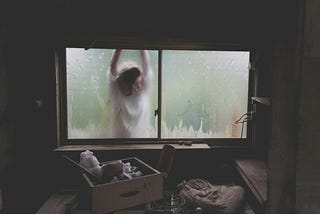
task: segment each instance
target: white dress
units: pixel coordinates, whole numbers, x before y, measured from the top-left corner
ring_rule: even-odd
[[[143,88],[138,94],[134,94],[130,96],[126,96],[122,94],[116,81],[116,77],[112,76],[112,72],[108,71],[109,91],[109,96],[111,104],[111,137],[116,138],[144,138],[149,137],[151,126],[151,93],[150,95],[151,88],[151,84],[153,80],[153,76],[151,68],[143,78]]]

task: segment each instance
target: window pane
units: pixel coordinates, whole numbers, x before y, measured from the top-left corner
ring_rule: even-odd
[[[112,49],[92,49],[86,50],[78,48],[66,48],[66,58],[67,64],[66,68],[67,80],[67,111],[68,139],[89,138],[113,138],[116,121],[118,117],[111,111],[115,105],[110,96],[111,90],[110,90],[107,72],[109,68],[110,59],[114,50]],[[156,137],[157,119],[152,112],[157,108],[157,82],[158,60],[158,51],[149,51],[151,66],[153,73],[153,81],[151,84],[151,107],[148,115],[151,119],[150,126],[145,128],[146,132],[140,132],[130,136],[123,134],[123,138],[133,137],[135,138]],[[137,62],[138,65],[141,66],[140,51],[136,50],[123,50],[119,65],[128,60]],[[128,103],[120,100],[116,102]],[[136,110],[129,106],[129,110]],[[144,107],[149,103],[143,103]],[[116,112],[119,114],[120,110]]]
[[[163,138],[240,138],[242,133],[242,137],[246,137],[246,126],[244,126],[242,132],[242,124],[235,124],[236,120],[247,111],[248,98],[249,62],[249,52],[229,51],[173,51],[163,51],[162,82],[162,125],[161,134]]]

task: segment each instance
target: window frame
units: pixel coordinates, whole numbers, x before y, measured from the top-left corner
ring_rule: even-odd
[[[218,51],[250,51],[249,61],[251,65],[249,69],[248,92],[248,97],[247,106],[248,112],[254,109],[251,97],[255,96],[257,87],[257,82],[256,73],[253,68],[252,63],[256,59],[257,53],[254,49],[247,45],[240,44],[218,44],[210,42],[177,40],[148,40],[133,38],[116,38],[74,39],[64,41],[63,45],[55,49],[56,90],[57,112],[57,132],[58,146],[81,145],[113,145],[117,144],[121,145],[130,144],[158,144],[175,143],[180,144],[186,142],[191,142],[194,144],[206,144],[217,147],[228,147],[235,148],[240,147],[253,148],[254,144],[254,132],[255,128],[254,121],[250,121],[246,122],[247,128],[246,138],[206,138],[162,139],[160,138],[161,128],[161,101],[162,78],[161,77],[162,50],[183,50]],[[66,48],[82,48],[86,49],[93,48],[98,48],[113,49],[117,48],[128,49],[142,49],[155,50],[159,51],[158,58],[158,132],[157,138],[127,138],[123,139],[118,138],[98,139],[68,139],[67,118],[67,100],[66,59]]]

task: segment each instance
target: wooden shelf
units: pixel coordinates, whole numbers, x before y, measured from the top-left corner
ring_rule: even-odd
[[[267,106],[271,106],[270,97],[251,97],[251,100],[257,103],[259,103]]]
[[[267,199],[267,167],[265,162],[258,160],[248,159],[250,160],[247,159],[243,160],[235,160],[236,168],[242,178],[259,202],[262,207],[265,208]]]

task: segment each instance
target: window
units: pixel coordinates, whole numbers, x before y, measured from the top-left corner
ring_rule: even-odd
[[[248,99],[252,96],[253,79],[250,74],[250,49],[214,49],[188,48],[184,49],[164,48],[159,49],[151,48],[147,49],[149,56],[148,78],[143,79],[142,85],[148,84],[148,92],[143,95],[146,99],[139,100],[142,104],[132,100],[133,104],[126,104],[127,101],[117,100],[120,95],[113,96],[114,90],[109,75],[110,61],[115,49],[96,47],[90,49],[69,46],[58,52],[58,73],[59,123],[60,139],[63,144],[83,142],[95,144],[100,143],[130,143],[161,142],[188,140],[199,142],[213,143],[226,142],[240,143],[247,142],[251,135],[251,127],[245,117],[252,107]],[[124,48],[118,61],[119,66],[128,61],[136,62],[139,69],[143,67],[140,48]],[[142,122],[132,121],[129,117],[119,119],[119,114],[125,115],[124,111],[139,111],[142,105],[146,119]],[[126,130],[118,124],[119,120],[126,126]],[[125,110],[120,105],[131,105]],[[122,96],[126,99],[135,95]],[[116,130],[120,130],[115,136]],[[113,79],[119,78],[120,74]]]

